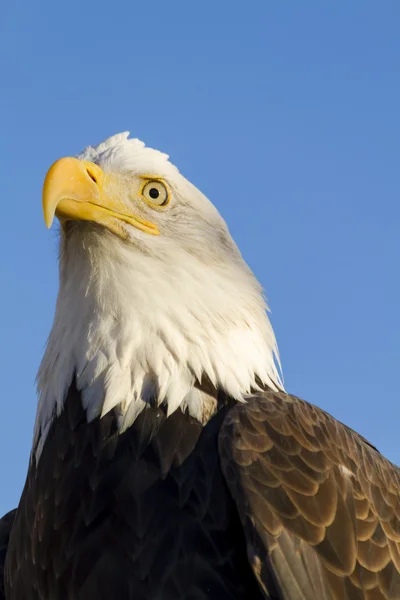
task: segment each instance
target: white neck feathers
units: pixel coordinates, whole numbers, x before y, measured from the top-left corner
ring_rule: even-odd
[[[275,337],[267,315],[261,287],[242,259],[207,266],[194,254],[179,255],[176,249],[161,258],[129,246],[114,236],[95,227],[85,226],[85,232],[78,226],[61,240],[60,273],[60,287],[54,322],[38,376],[39,401],[34,444],[39,454],[53,419],[62,411],[65,398],[74,376],[89,420],[105,414],[115,407],[118,411],[121,431],[128,427],[152,397],[167,404],[169,414],[181,406],[201,421],[203,408],[194,387],[195,382],[207,376],[214,386],[241,402],[259,382],[274,389],[283,389],[276,364],[277,352]]]

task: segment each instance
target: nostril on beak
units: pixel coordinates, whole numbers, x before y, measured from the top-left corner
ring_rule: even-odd
[[[86,171],[88,175],[92,180],[95,183],[97,183],[97,179],[95,174],[94,173],[90,168],[86,168]]]

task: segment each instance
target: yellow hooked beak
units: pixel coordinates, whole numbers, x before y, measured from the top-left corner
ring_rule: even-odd
[[[70,157],[66,157],[55,162],[48,171],[43,185],[43,210],[46,226],[50,229],[55,214],[60,221],[73,220],[80,220],[91,221],[104,226],[123,238],[127,237],[127,233],[121,222],[124,222],[152,235],[159,235],[159,230],[156,225],[135,215],[119,199],[108,196],[105,192],[103,187],[105,175],[101,168],[96,164]]]

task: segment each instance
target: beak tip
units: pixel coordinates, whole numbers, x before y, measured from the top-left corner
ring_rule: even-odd
[[[44,217],[45,225],[47,229],[50,229],[53,223],[54,218],[54,214],[46,214],[45,212]]]

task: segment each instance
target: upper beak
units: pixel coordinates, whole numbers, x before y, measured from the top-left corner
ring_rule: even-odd
[[[69,157],[58,160],[52,165],[45,178],[43,189],[43,210],[46,227],[51,227],[55,215],[61,220],[85,220],[95,222],[106,227],[123,238],[127,238],[127,232],[122,223],[127,223],[141,230],[154,235],[158,235],[159,231],[156,225],[132,213],[131,208],[124,205],[120,200],[108,196],[104,190],[104,185],[105,174],[99,166],[93,163]]]

